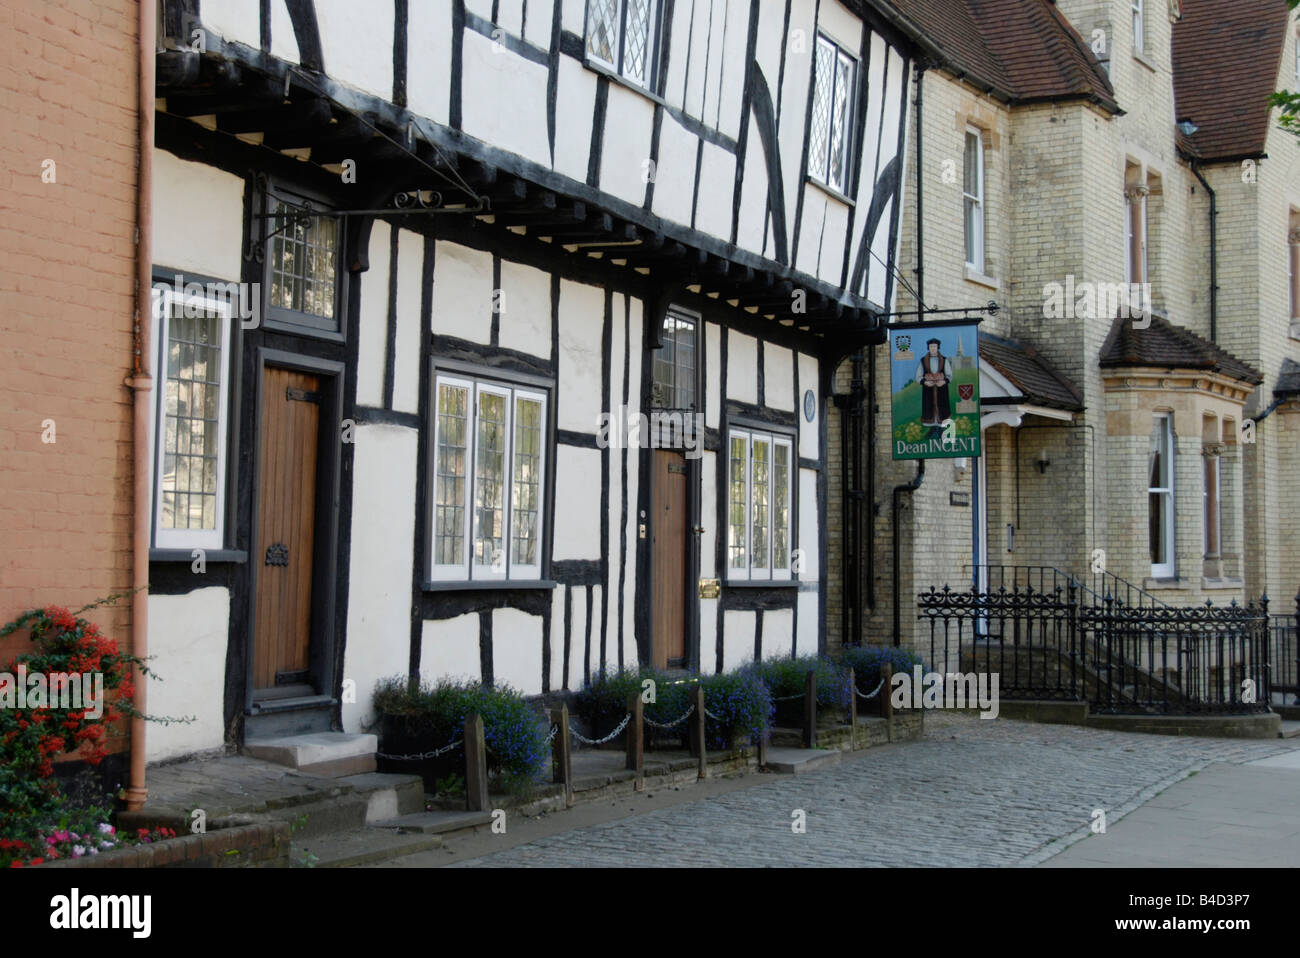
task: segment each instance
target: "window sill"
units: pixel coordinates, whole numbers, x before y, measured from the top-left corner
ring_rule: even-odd
[[[1173,577],[1167,578],[1163,577],[1159,578],[1145,577],[1142,583],[1142,588],[1147,591],[1187,591],[1192,589],[1192,585],[1189,580]]]
[[[1290,325],[1289,334],[1290,338],[1300,340],[1300,318],[1293,318]]]
[[[246,550],[218,549],[204,549],[196,547],[202,554],[204,561],[208,563],[222,563],[243,564],[247,562],[248,554]],[[149,550],[149,562],[183,563],[189,564],[195,561],[194,550],[168,548],[164,549],[153,548]]]
[[[851,208],[855,206],[855,201],[845,194],[833,187],[819,180],[810,174],[806,179],[806,183],[815,187],[837,201],[847,205]]]
[[[1239,591],[1244,588],[1244,579],[1240,577],[1226,576],[1222,577],[1204,577],[1202,580],[1202,590],[1228,590]]]
[[[625,77],[609,66],[584,55],[583,62],[587,69],[597,73],[626,88],[645,97],[658,105],[668,107],[667,102],[651,90]]]
[[[1154,73],[1158,72],[1156,65],[1150,60],[1146,56],[1143,52],[1134,50],[1133,57],[1136,61]]]
[[[964,276],[965,280],[997,291],[1000,287],[998,280],[982,273],[967,264],[964,269]]]
[[[467,581],[432,581],[426,580],[420,585],[423,592],[442,592],[526,590],[555,590],[557,583],[551,580],[491,580]]]
[[[801,580],[793,578],[792,579],[768,580],[724,580],[723,586],[729,589],[736,588],[740,589],[775,588],[789,588],[798,589]]]

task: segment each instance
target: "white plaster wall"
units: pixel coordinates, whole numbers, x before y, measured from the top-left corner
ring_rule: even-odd
[[[685,112],[694,117],[702,118],[706,83],[705,66],[708,47],[709,28],[712,0],[701,0],[687,5],[693,13],[693,19],[688,28],[675,34],[673,39],[681,38],[679,49],[685,50],[689,41],[689,63],[685,78],[685,90],[683,99]]]
[[[809,275],[817,275],[820,240],[826,216],[827,205],[829,201],[826,192],[809,182],[804,187],[804,202],[798,249],[794,251],[796,268]]]
[[[558,690],[565,687],[564,662],[564,605],[566,592],[571,591],[569,586],[559,585],[552,591],[552,603],[550,640],[551,652],[549,682],[551,690]]]
[[[573,587],[572,592],[572,606],[569,653],[569,670],[565,687],[574,691],[582,687],[585,649],[585,632],[587,619],[586,610],[586,587]],[[559,647],[561,659],[560,666],[563,670],[563,620],[561,619],[560,643]]]
[[[884,128],[877,165],[878,169],[882,168],[898,153],[898,128],[902,120],[901,89],[906,80],[905,64],[903,58],[891,49],[888,56],[888,88],[885,93],[883,124]],[[890,227],[894,202],[890,201],[882,214],[875,234],[872,238],[873,262],[866,294],[869,301],[883,307],[887,282],[887,275],[884,267],[878,264],[888,261],[888,252],[891,238]]]
[[[653,103],[642,95],[612,82],[609,87],[599,185],[602,190],[638,206],[643,203],[647,183],[644,179],[647,168],[644,164],[651,158],[651,143],[653,124]]]
[[[227,40],[246,44],[260,50],[260,0],[208,0],[201,5],[201,21],[203,26]]]
[[[490,21],[492,12],[492,0],[465,0],[465,4],[467,11],[475,14]]]
[[[581,36],[585,36],[585,15],[586,9],[585,0],[554,0],[562,4],[562,28]]]
[[[749,611],[726,610],[723,614],[724,643],[723,656],[723,671],[727,672],[753,661],[756,621],[755,612]]]
[[[869,45],[870,61],[866,66],[868,84],[866,120],[864,130],[878,131],[883,110],[882,93],[886,93],[884,85],[888,47],[884,39],[878,34],[872,34]],[[861,243],[860,239],[864,225],[865,211],[869,208],[879,165],[877,161],[877,136],[864,136],[861,145],[859,184],[857,199],[860,214],[854,225],[854,232],[850,239],[851,263],[856,261]],[[877,264],[873,261],[869,261],[868,271]]]
[[[770,408],[786,411],[795,411],[793,351],[767,342],[764,348],[764,383],[765,405]]]
[[[243,180],[207,164],[185,161],[166,151],[155,149],[153,155],[153,260],[158,265],[197,273],[226,281],[239,281],[242,269],[243,229]]]
[[[418,2],[408,6],[408,36],[417,42],[408,43],[407,88],[408,107],[414,113],[444,124],[448,122],[450,97],[450,72],[452,38],[451,19],[452,5],[448,3]]]
[[[861,21],[841,3],[836,0],[821,0],[818,11],[818,27],[830,37],[856,55],[859,51],[862,29]]]
[[[600,656],[601,634],[602,604],[604,600],[605,592],[601,586],[591,586],[593,596],[590,653],[588,660],[590,673],[593,678],[601,671],[602,665]],[[582,653],[582,644],[578,644],[577,648],[578,658]]]
[[[523,33],[524,0],[497,0],[497,17],[496,22],[500,27],[513,36],[521,37]],[[534,0],[533,6],[534,11],[547,9]]]
[[[716,668],[717,628],[717,599],[699,599],[700,643],[700,672],[705,675],[713,674]]]
[[[726,22],[727,26],[721,53],[721,85],[716,125],[720,131],[733,138],[738,137],[741,123],[741,110],[746,72],[744,66],[748,37],[750,0],[727,0]]]
[[[373,690],[379,678],[405,673],[409,666],[411,600],[418,431],[399,426],[358,424],[354,434],[354,493],[344,678],[356,681],[357,702],[342,704],[344,730],[354,732],[373,721]]]
[[[398,236],[396,324],[394,348],[394,375],[393,408],[402,412],[417,413],[419,409],[421,307],[424,252],[424,239],[420,234],[407,230],[400,230]]]
[[[271,0],[271,55],[293,63],[300,63],[300,53],[292,23],[285,0]],[[202,12],[206,15],[206,4]]]
[[[757,404],[757,342],[756,338],[731,331],[728,336],[727,375],[727,398],[752,404]]]
[[[387,342],[387,322],[391,227],[386,223],[377,219],[372,228],[369,247],[370,269],[357,277],[360,283],[360,326],[358,338],[357,388],[357,404],[379,407],[383,405],[383,389]]]
[[[550,164],[550,157],[546,118],[546,97],[548,74],[546,68],[501,48],[496,52],[497,45],[490,39],[470,30],[464,32],[462,68],[462,122],[464,132],[493,146],[546,165]]]
[[[523,27],[525,39],[530,43],[544,50],[549,51],[550,47],[553,19],[557,3],[553,0],[548,3],[533,3],[528,7],[526,20]]]
[[[820,577],[819,560],[820,544],[818,530],[817,471],[808,469],[799,469],[799,518],[796,547],[803,550],[803,571],[799,574],[800,581],[814,581]]]
[[[844,251],[848,226],[848,207],[838,200],[827,199],[820,243],[818,270],[817,275],[824,281],[839,287],[844,265]]]
[[[706,8],[710,14],[706,28],[708,52],[706,58],[692,64],[692,70],[705,69],[703,105],[699,117],[715,129],[717,125],[723,62],[723,50],[724,36],[729,26],[727,22],[728,6],[727,0],[710,0],[707,4],[699,3],[695,6]]]
[[[148,712],[154,715],[179,718],[195,717],[194,723],[149,724],[145,738],[146,762],[156,762],[224,745],[224,683],[229,630],[230,598],[228,588],[207,586],[184,595],[149,595],[148,600],[148,639],[151,670],[157,671],[160,681],[147,681]]]
[[[762,651],[764,659],[777,658],[790,655],[793,649],[793,637],[794,615],[792,609],[777,609],[764,611],[763,624]]]
[[[815,459],[819,456],[821,404],[818,375],[818,365],[815,357],[800,354],[798,358],[800,395],[796,397],[799,425],[799,455],[805,458]],[[812,390],[817,400],[817,408],[813,421],[809,423],[803,415],[803,393],[807,390]]]
[[[687,65],[687,56],[669,56],[668,71],[665,87],[665,100],[671,105],[681,109],[684,103],[684,94]],[[674,5],[672,23],[670,29],[675,42],[678,37],[686,38],[689,34],[694,4],[678,3]],[[683,38],[681,48],[685,50],[685,42]]]
[[[665,112],[661,125],[659,151],[652,210],[659,216],[689,227],[691,218],[698,138],[683,127],[674,117]]]
[[[314,0],[321,41],[324,70],[332,79],[391,101],[393,89],[393,59],[394,9],[393,0],[371,0],[363,4],[350,0]]]
[[[542,693],[542,618],[516,609],[500,608],[493,611],[493,676],[496,683],[510,685],[525,695],[536,695]]]
[[[725,240],[729,240],[736,171],[735,158],[732,154],[715,145],[705,142],[701,159],[701,173],[698,206],[696,213],[696,228]]]
[[[757,123],[752,117],[746,118],[749,123],[749,137],[744,166],[741,199],[741,208],[738,224],[737,242],[741,247],[756,252],[762,252],[764,225],[767,218],[768,181],[764,151]]]
[[[784,182],[787,229],[791,232],[786,241],[791,243],[797,208],[798,191],[804,186],[798,176],[804,151],[805,121],[816,34],[815,25],[815,0],[792,0],[790,15],[791,42],[787,46],[783,88],[779,95],[775,87],[779,79],[776,73],[768,74],[768,82],[773,85],[773,102],[781,102],[778,120],[778,138]],[[797,45],[792,38],[795,30],[803,30],[804,43]],[[774,253],[775,245],[769,232],[768,256]]]
[[[701,457],[701,479],[703,494],[703,502],[700,519],[705,532],[699,537],[701,546],[700,557],[700,574],[702,578],[720,577],[720,572],[716,567],[716,541],[717,525],[716,510],[710,504],[715,502],[718,488],[717,470],[718,456],[716,452],[706,450]]]
[[[480,617],[476,611],[445,620],[427,620],[422,623],[420,673],[422,682],[431,684],[444,677],[477,681],[481,679],[480,632]]]
[[[601,407],[602,334],[604,315],[604,297],[601,288],[562,280],[560,291],[558,397],[557,428],[593,435],[599,430]]]
[[[719,357],[721,348],[721,329],[716,323],[705,323],[705,421],[708,428],[719,429],[721,404],[720,392],[721,384]]]
[[[504,292],[504,309],[499,315],[499,343],[501,347],[515,350],[546,359],[551,357],[551,299],[549,274],[529,266],[503,260],[501,264],[501,288]]]
[[[556,514],[552,551],[554,560],[581,559],[598,559],[601,555],[600,532],[600,519],[602,506],[601,487],[601,450],[556,444]]]
[[[595,73],[587,69],[579,62],[567,56],[560,56],[557,83],[557,127],[563,116],[563,130],[557,129],[555,148],[554,170],[580,182],[586,182],[588,168],[595,97],[597,82]]]
[[[493,283],[492,257],[490,253],[447,242],[440,241],[436,244],[431,315],[432,332],[485,344],[490,342]]]
[[[819,626],[819,594],[814,591],[801,591],[798,596],[798,634],[795,649],[796,655],[815,654],[818,648]]]

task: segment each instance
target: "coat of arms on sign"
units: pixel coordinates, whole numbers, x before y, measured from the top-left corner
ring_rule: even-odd
[[[896,350],[894,358],[900,361],[907,361],[915,358],[910,350],[911,342],[910,336],[897,336],[895,339],[895,346]]]

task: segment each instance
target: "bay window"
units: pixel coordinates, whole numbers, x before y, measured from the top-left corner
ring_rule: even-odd
[[[435,375],[430,574],[434,581],[536,580],[541,577],[547,395],[543,391],[439,370]]]
[[[794,463],[792,438],[776,434],[739,429],[729,432],[728,443],[729,474],[728,500],[727,578],[732,581],[790,580],[792,560],[791,527],[792,519],[792,491]]]
[[[1148,473],[1149,545],[1152,578],[1172,578],[1175,574],[1174,534],[1175,522],[1174,499],[1174,442],[1172,414],[1156,414],[1150,442]]]

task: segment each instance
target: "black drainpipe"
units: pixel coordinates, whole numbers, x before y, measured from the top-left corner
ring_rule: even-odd
[[[922,83],[927,64],[923,62],[918,65],[916,81],[916,207],[917,215],[916,232],[917,322],[924,321],[923,215],[923,166]],[[913,481],[895,486],[892,492],[893,583],[893,646],[901,646],[901,545],[900,524],[901,496],[905,493],[911,493],[921,486],[925,473],[925,459],[920,459],[917,464],[917,471]]]
[[[850,507],[850,530],[853,558],[852,566],[851,597],[852,616],[850,645],[861,644],[863,621],[862,597],[863,547],[863,502],[862,475],[863,417],[864,387],[863,378],[864,353],[860,350],[853,355],[851,387],[852,402],[850,412],[852,419],[852,485]]]
[[[1211,343],[1217,343],[1217,295],[1219,287],[1217,281],[1217,195],[1202,175],[1196,162],[1192,160],[1190,169],[1206,191],[1209,198],[1210,266],[1210,337]]]
[[[868,431],[867,446],[867,465],[866,470],[867,486],[865,502],[870,504],[870,510],[867,516],[868,529],[866,549],[866,601],[868,610],[874,612],[876,605],[874,564],[875,546],[875,518],[878,513],[878,507],[875,501],[876,435],[876,416],[879,408],[875,401],[876,389],[876,363],[875,346],[871,348],[868,370],[868,382],[865,400],[867,404],[867,427]]]

